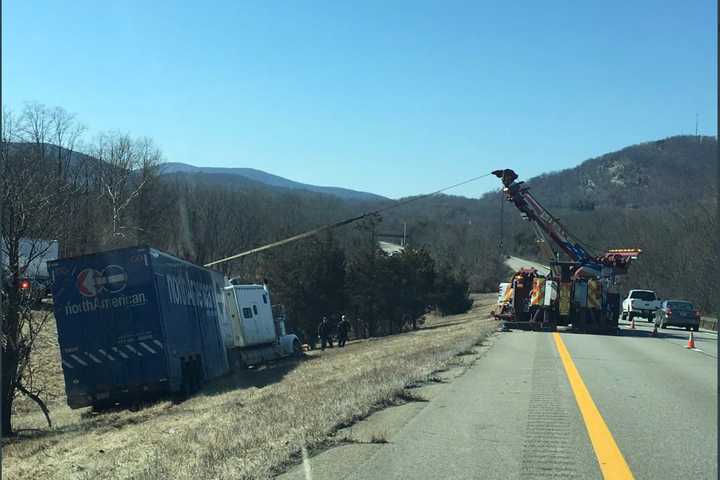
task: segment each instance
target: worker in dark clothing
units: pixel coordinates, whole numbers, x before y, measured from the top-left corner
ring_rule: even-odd
[[[344,347],[346,343],[348,338],[348,334],[350,326],[348,321],[344,315],[342,315],[341,319],[337,326],[338,334],[338,347]]]
[[[325,350],[327,344],[331,349],[333,347],[331,333],[331,327],[327,319],[327,317],[323,317],[322,321],[318,327],[318,335],[321,341],[321,350]]]

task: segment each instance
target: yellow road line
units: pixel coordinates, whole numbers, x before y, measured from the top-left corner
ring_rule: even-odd
[[[634,477],[605,422],[595,404],[576,367],[559,333],[553,333],[556,345],[589,435],[604,479],[609,480],[633,480]]]

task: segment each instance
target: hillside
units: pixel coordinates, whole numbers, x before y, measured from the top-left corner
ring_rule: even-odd
[[[717,140],[713,137],[677,136],[632,146],[588,160],[574,168],[546,174],[530,179],[527,183],[548,208],[568,208],[576,210],[591,210],[598,207],[616,207],[639,208],[672,205],[684,201],[715,196],[717,192],[716,178],[718,153]]]
[[[198,167],[182,163],[163,163],[162,173],[168,175],[182,173],[188,176],[203,176],[205,181],[211,182],[220,185],[232,186],[237,182],[244,183],[248,180],[269,186],[295,190],[301,190],[332,195],[348,200],[361,200],[365,201],[382,200],[387,198],[375,194],[337,187],[311,185],[297,182],[253,168],[232,168]]]
[[[585,161],[573,168],[529,178],[523,177],[522,171],[518,168],[519,181],[525,181],[537,199],[554,213],[573,216],[576,212],[588,212],[598,209],[645,209],[713,201],[717,194],[716,174],[718,166],[717,140],[713,137],[676,136],[663,140],[635,145]],[[480,224],[487,228],[497,228],[499,234],[500,194],[501,183],[497,179],[497,191],[484,194],[479,200],[455,196],[441,195],[399,208],[391,216],[411,217],[423,222],[441,219],[444,224]],[[505,204],[505,221],[510,222],[519,215],[512,205]]]
[[[74,169],[77,172],[85,172],[99,168],[102,162],[96,158],[85,153],[75,150],[70,150],[50,143],[8,142],[6,144],[8,159],[20,159],[33,162],[44,161],[45,165],[41,167],[53,172],[60,170]]]

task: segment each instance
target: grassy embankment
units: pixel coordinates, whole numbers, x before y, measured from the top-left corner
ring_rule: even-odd
[[[456,356],[481,341],[497,324],[487,316],[495,296],[478,296],[472,311],[462,315],[430,320],[424,329],[391,337],[353,342],[343,350],[335,349],[311,353],[302,361],[288,361],[238,374],[209,386],[196,396],[177,406],[165,400],[133,413],[127,410],[96,415],[85,409],[74,411],[64,405],[62,378],[54,324],[50,324],[37,359],[44,367],[48,387],[56,396],[50,403],[54,424],[52,429],[47,429],[41,414],[24,402],[17,403],[16,428],[36,428],[40,430],[22,432],[18,438],[6,443],[3,450],[3,467],[5,478],[31,479],[46,478],[138,478],[143,479],[268,478],[296,459],[304,446],[310,450],[328,445],[328,436],[338,428],[364,417],[374,410],[406,398],[405,386],[432,379],[434,372],[461,358]]]

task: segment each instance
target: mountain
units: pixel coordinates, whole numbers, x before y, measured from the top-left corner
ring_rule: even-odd
[[[516,171],[521,180],[525,180],[538,200],[548,208],[561,208],[582,211],[587,211],[602,207],[636,208],[659,207],[714,197],[717,193],[718,144],[716,137],[700,136],[677,136],[635,145],[585,161],[576,167],[527,179],[523,178],[522,171]]]
[[[57,168],[85,169],[97,169],[102,162],[96,158],[81,152],[64,148],[50,143],[6,142],[7,154],[9,159],[14,159],[37,162],[44,162],[46,167],[50,172]]]
[[[531,190],[534,197],[553,213],[562,212],[566,214],[574,212],[581,214],[599,209],[655,209],[692,203],[714,201],[717,195],[718,142],[715,137],[676,136],[631,146],[587,160],[572,168],[527,178],[521,169],[512,165],[499,165],[498,168],[514,168],[519,177]],[[440,195],[401,207],[395,212],[426,220],[441,219],[444,224],[481,223],[485,225],[497,225],[500,211],[500,180],[492,177],[496,182],[496,191],[483,194],[478,200],[460,196]],[[511,204],[504,204],[506,218],[519,216]]]
[[[234,168],[198,167],[183,163],[172,162],[163,164],[162,173],[167,175],[181,173],[187,176],[201,174],[205,177],[205,181],[217,184],[231,186],[241,178],[251,180],[269,186],[288,189],[309,191],[331,195],[348,200],[357,200],[368,201],[387,200],[386,198],[375,194],[338,187],[310,185],[294,181],[256,169],[248,168]]]
[[[222,187],[238,187],[260,189],[269,187],[277,193],[288,190],[302,191],[328,195],[344,200],[367,202],[388,201],[388,198],[375,194],[338,187],[310,185],[294,181],[256,169],[248,168],[231,168],[199,167],[177,162],[161,163],[161,174],[168,177],[173,177],[187,181]],[[76,151],[72,151],[49,143],[37,144],[25,142],[8,142],[7,147],[11,156],[17,158],[42,158],[48,170],[73,168],[88,171],[98,170],[103,162],[90,155]]]

